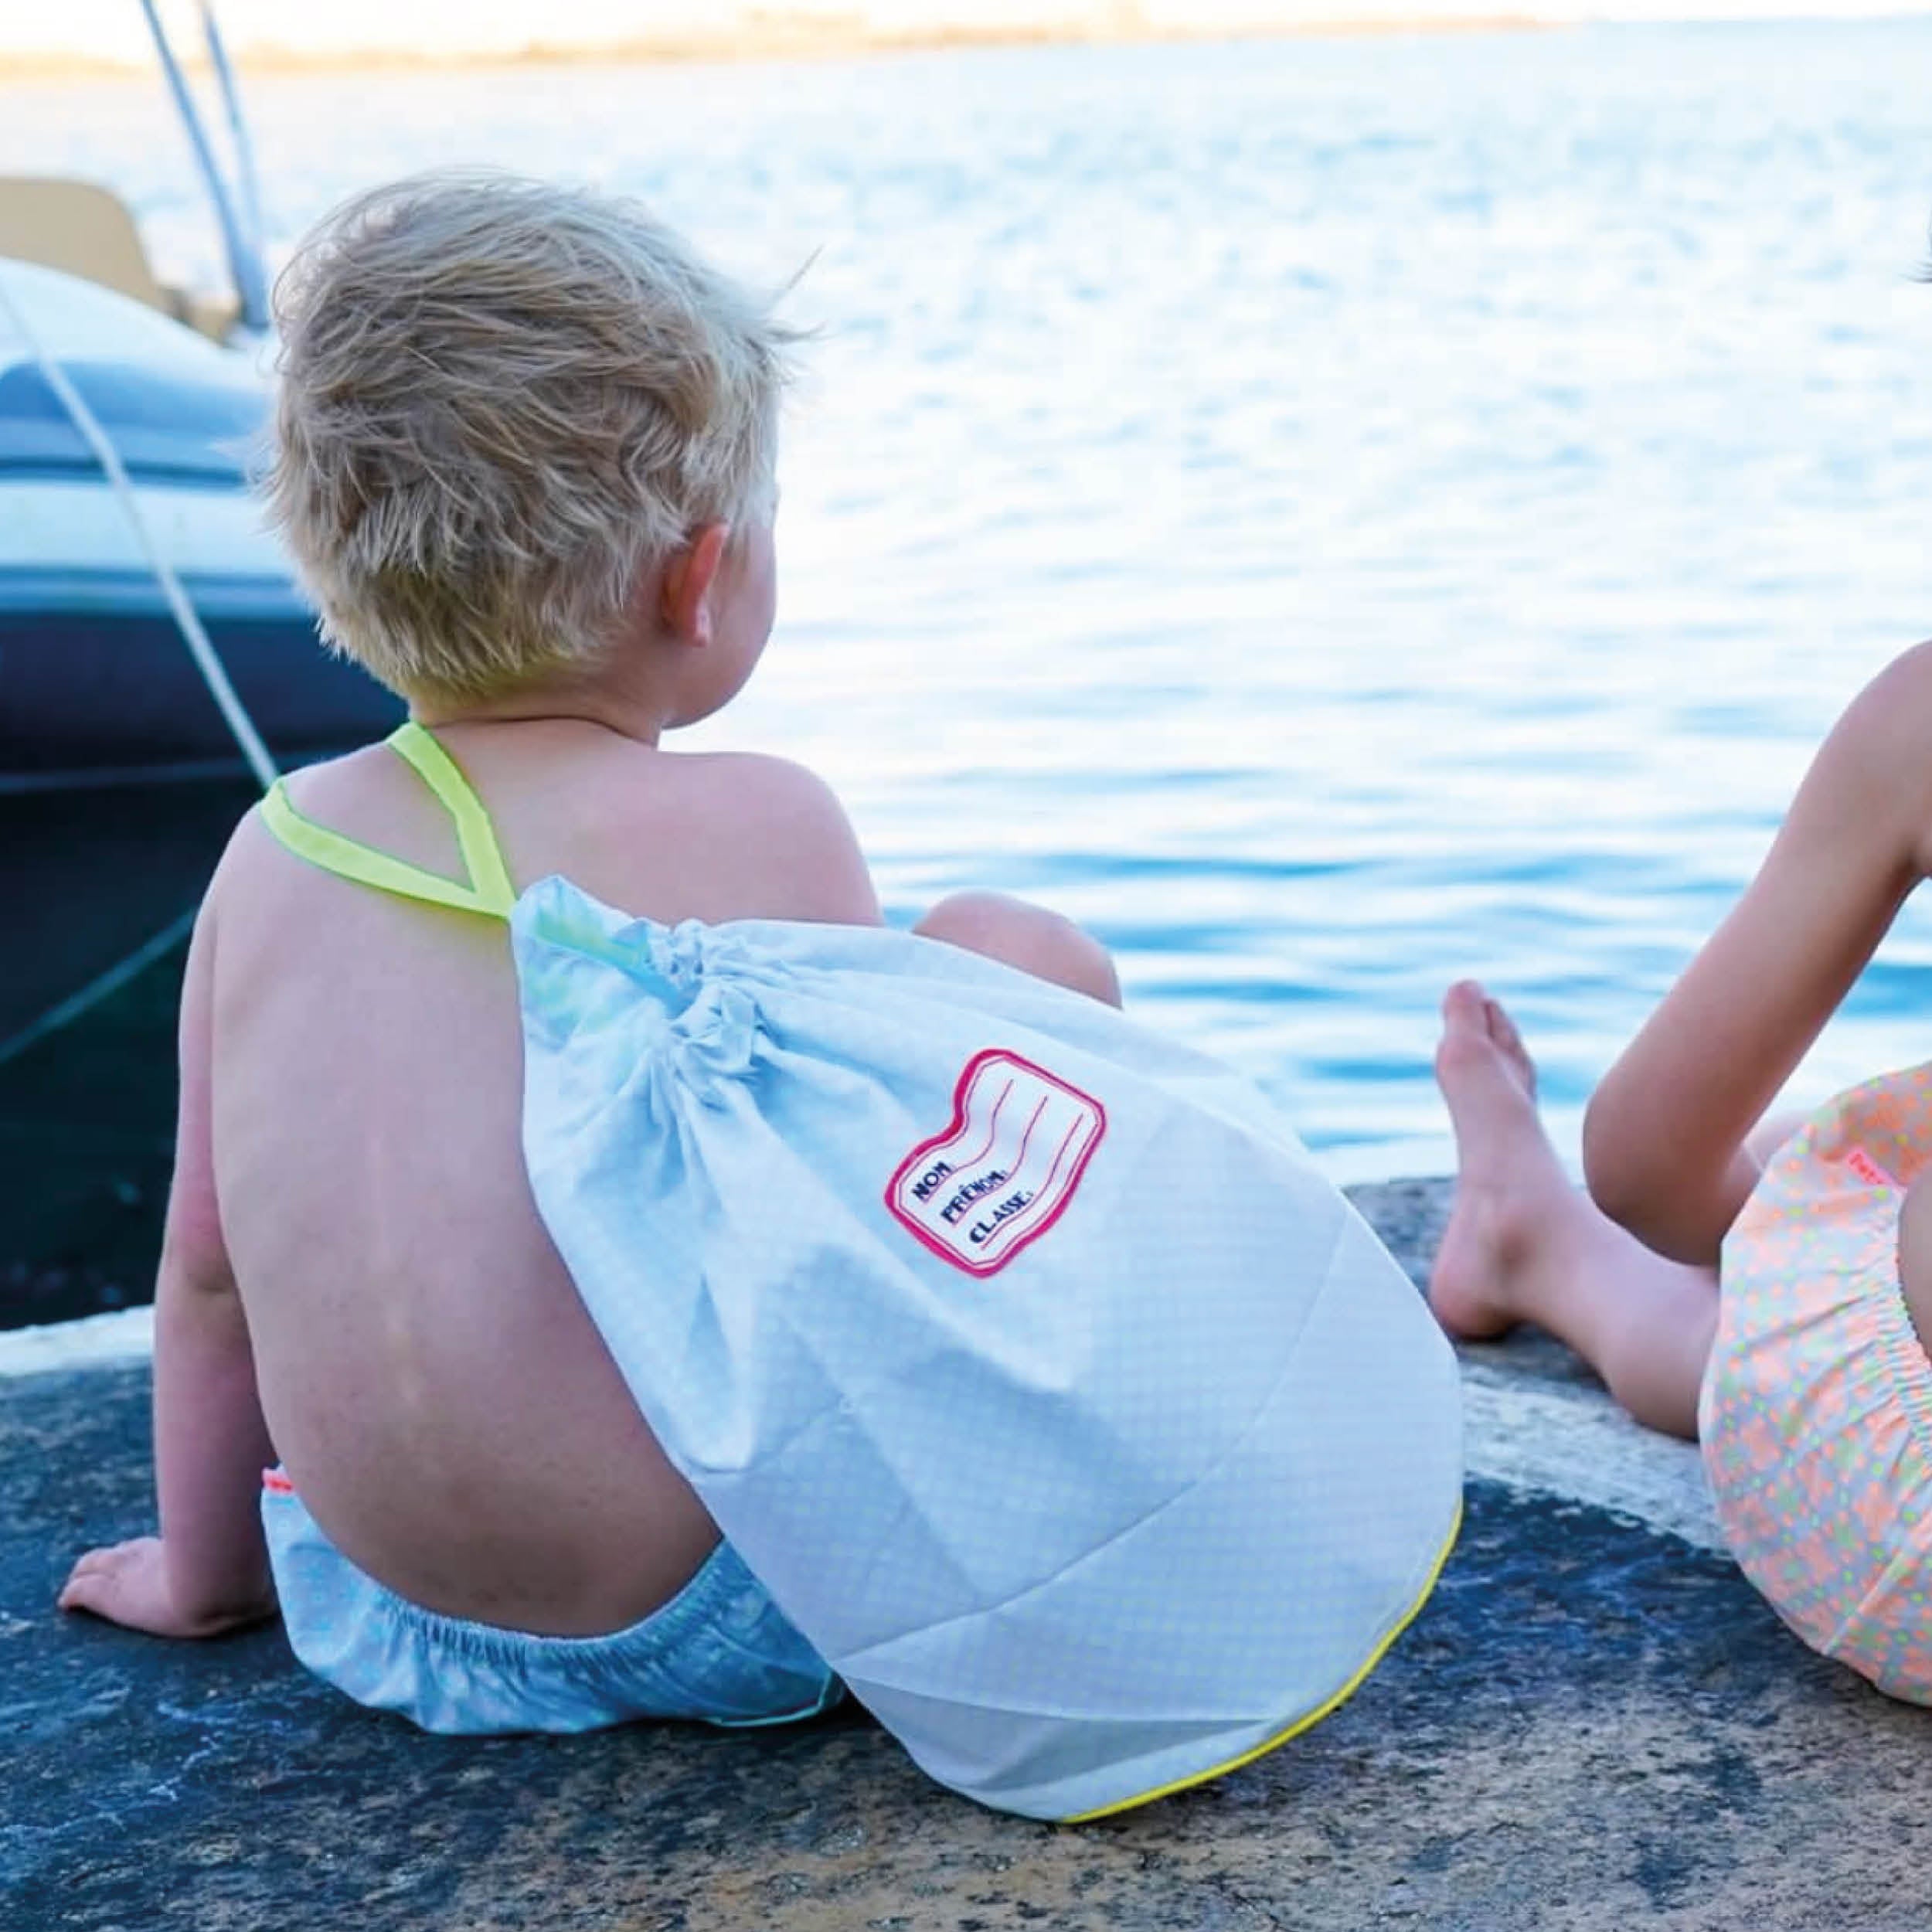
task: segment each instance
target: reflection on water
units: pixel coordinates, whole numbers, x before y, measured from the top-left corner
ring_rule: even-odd
[[[1428,1072],[1435,998],[1451,975],[1478,972],[1517,1004],[1566,1137],[1591,1080],[1747,876],[1815,739],[1862,679],[1932,623],[1923,533],[1932,468],[1932,291],[1913,285],[1932,204],[1932,22],[933,55],[843,64],[266,80],[250,92],[274,216],[290,235],[345,190],[398,171],[455,158],[589,178],[641,192],[736,267],[775,282],[810,259],[791,309],[819,326],[786,450],[781,631],[753,692],[702,739],[788,751],[825,770],[846,797],[896,913],[968,883],[1033,892],[1091,923],[1119,948],[1130,994],[1152,1018],[1260,1075],[1342,1175],[1441,1169],[1448,1147]],[[131,84],[21,90],[0,121],[0,168],[66,168],[116,181],[138,202],[168,266],[216,274],[216,250],[158,90]],[[1927,924],[1914,913],[1803,1077],[1808,1090],[1921,1054]]]

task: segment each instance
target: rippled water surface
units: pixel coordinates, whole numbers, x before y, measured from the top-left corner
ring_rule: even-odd
[[[249,93],[274,226],[284,242],[342,192],[417,165],[461,159],[585,178],[641,193],[737,269],[775,282],[810,260],[790,308],[821,329],[787,432],[780,631],[753,689],[703,738],[791,752],[824,770],[845,797],[895,914],[973,883],[1039,895],[1109,939],[1143,1014],[1259,1075],[1344,1177],[1442,1169],[1449,1146],[1428,1068],[1442,984],[1473,971],[1513,1001],[1541,1057],[1546,1098],[1566,1147],[1590,1083],[1748,876],[1816,738],[1865,676],[1932,626],[1932,289],[1917,284],[1932,205],[1932,21],[940,54],[842,63],[263,79]],[[218,260],[181,140],[155,86],[117,82],[0,94],[0,169],[69,169],[112,180],[134,200],[166,266],[212,280]],[[1913,908],[1798,1081],[1806,1093],[1932,1051],[1932,923]]]

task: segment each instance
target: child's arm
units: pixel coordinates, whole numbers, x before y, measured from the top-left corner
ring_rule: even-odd
[[[60,1605],[163,1636],[206,1637],[273,1614],[274,1600],[258,1511],[261,1471],[275,1458],[258,1402],[249,1335],[219,1225],[213,1176],[210,1111],[213,918],[205,910],[189,950],[180,1023],[181,1082],[176,1156],[155,1295],[155,1437],[162,1533],[83,1555],[59,1597]]]
[[[1659,1253],[1683,1261],[1710,1264],[1758,1175],[1743,1141],[1860,973],[1913,888],[1925,876],[1932,833],[1932,645],[1920,645],[1893,663],[1855,699],[1818,752],[1770,852],[1747,891],[1607,1075],[1589,1106],[1583,1136],[1586,1175],[1597,1203]]]

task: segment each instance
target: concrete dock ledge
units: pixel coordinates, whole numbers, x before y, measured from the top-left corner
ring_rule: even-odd
[[[1193,1932],[1395,1927],[1539,1932],[1633,1925],[1779,1932],[1923,1932],[1932,1922],[1932,1715],[1886,1701],[1790,1637],[1717,1547],[1692,1451],[1634,1430],[1563,1350],[1533,1336],[1466,1352],[1471,1475],[1464,1537],[1431,1604],[1359,1694],[1306,1737],[1218,1782],[1100,1825],[1049,1828],[986,1813],[934,1786],[859,1713],[786,1731],[734,1735],[663,1725],[562,1740],[443,1740],[359,1710],[299,1672],[274,1628],[203,1645],[165,1644],[56,1614],[53,1591],[79,1549],[150,1526],[148,1376],[138,1325],[94,1331],[89,1365],[66,1366],[52,1340],[0,1350],[0,1927],[9,1932],[460,1928],[505,1932],[1006,1932],[1046,1927]],[[1440,1230],[1447,1185],[1403,1182],[1352,1192],[1418,1280]]]

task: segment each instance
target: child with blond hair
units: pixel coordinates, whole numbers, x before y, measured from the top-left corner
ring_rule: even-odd
[[[281,376],[268,499],[334,645],[409,701],[413,720],[393,741],[296,774],[237,828],[196,926],[181,1012],[179,1145],[155,1298],[155,1430],[161,1533],[82,1556],[60,1604],[163,1636],[206,1637],[282,1611],[297,1654],[351,1694],[440,1730],[577,1729],[643,1714],[760,1723],[811,1714],[836,1693],[835,1677],[741,1563],[643,1420],[537,1214],[519,1138],[522,1079],[516,978],[501,922],[516,880],[563,873],[603,900],[658,921],[881,922],[872,883],[839,803],[809,771],[767,756],[674,753],[660,740],[728,703],[757,665],[774,621],[777,444],[789,332],[638,206],[532,182],[441,175],[405,181],[352,200],[307,240],[281,284]],[[917,930],[1116,1005],[1119,987],[1104,949],[1064,920],[1014,900],[969,893],[936,906]]]
[[[1452,1355],[1400,1270],[1251,1084],[1124,1019],[1106,953],[1053,915],[984,893],[947,900],[910,934],[888,933],[849,825],[821,783],[780,760],[665,750],[662,736],[726,705],[758,663],[774,617],[775,443],[787,333],[636,207],[529,183],[430,177],[368,194],[328,221],[288,271],[271,504],[335,644],[408,699],[411,719],[379,747],[279,783],[235,835],[196,931],[182,1008],[180,1143],[156,1301],[155,1432],[162,1534],[81,1558],[61,1601],[151,1631],[203,1635],[280,1609],[296,1655],[349,1695],[440,1731],[572,1730],[648,1716],[756,1724],[807,1716],[849,1688],[942,1783],[1029,1817],[1093,1817],[1217,1774],[1295,1735],[1351,1693],[1428,1595],[1460,1519],[1459,1391]]]

